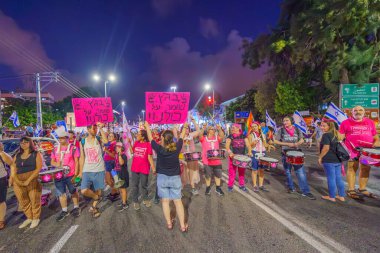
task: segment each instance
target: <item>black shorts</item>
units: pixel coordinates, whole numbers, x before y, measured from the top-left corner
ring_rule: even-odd
[[[0,203],[2,203],[6,201],[7,192],[8,184],[7,177],[4,177],[0,178]]]
[[[129,174],[127,169],[123,170],[123,169],[119,171],[116,171],[118,175],[121,180],[124,180],[124,184],[119,188],[123,188],[125,189],[129,187]]]
[[[222,165],[206,165],[205,168],[205,176],[207,179],[211,178],[212,174],[213,173],[215,177],[220,178],[222,177]]]

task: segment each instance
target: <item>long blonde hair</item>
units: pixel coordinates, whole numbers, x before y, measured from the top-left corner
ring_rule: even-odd
[[[332,133],[335,139],[338,139],[336,140],[341,141],[341,138],[336,127],[335,122],[331,121],[324,121],[323,123],[327,124],[329,127],[328,133]]]

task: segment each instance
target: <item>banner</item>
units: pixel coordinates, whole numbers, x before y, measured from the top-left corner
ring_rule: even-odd
[[[98,122],[104,123],[113,122],[113,112],[111,98],[107,97],[108,98],[73,98],[72,103],[75,115],[76,127],[86,126],[94,124]]]
[[[188,92],[146,92],[146,120],[151,124],[180,124],[186,122],[189,107],[190,93]]]

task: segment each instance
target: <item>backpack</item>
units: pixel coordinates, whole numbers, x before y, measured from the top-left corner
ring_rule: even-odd
[[[97,135],[96,138],[97,142],[98,140],[99,145],[102,145],[101,138],[101,137]],[[81,144],[83,149],[84,149],[84,145],[85,145],[86,138],[82,138],[84,139],[81,139]],[[102,157],[104,153],[104,152],[102,148]],[[84,154],[85,157],[85,152],[83,152]]]
[[[343,141],[338,141],[335,148],[335,152],[338,158],[341,162],[348,161],[350,158],[350,153],[348,149]]]

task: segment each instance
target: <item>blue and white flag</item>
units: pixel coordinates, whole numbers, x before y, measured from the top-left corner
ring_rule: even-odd
[[[58,135],[55,131],[54,129],[51,133],[51,134],[54,138],[58,140],[59,139]]]
[[[268,127],[272,127],[273,128],[275,133],[277,132],[277,127],[275,122],[270,116],[268,112],[266,110],[266,124]]]
[[[15,111],[13,111],[13,112],[9,119],[10,120],[13,122],[14,127],[19,127],[20,125],[20,124],[17,112]]]
[[[38,124],[36,124],[36,127],[34,133],[34,137],[39,137],[42,131],[42,128],[41,130]]]
[[[316,128],[318,127],[318,123],[322,121],[318,118],[314,119],[313,120],[312,126]]]
[[[302,133],[306,134],[308,129],[307,130],[307,125],[302,116],[298,111],[295,111],[293,115],[294,125],[301,130]]]
[[[61,121],[56,121],[56,126],[58,127],[63,126],[64,127],[66,132],[67,132],[67,126],[65,121],[63,120],[59,120]]]
[[[346,114],[342,111],[332,102],[331,102],[325,114],[325,116],[330,118],[331,119],[332,119],[340,126],[341,123],[348,118]]]

